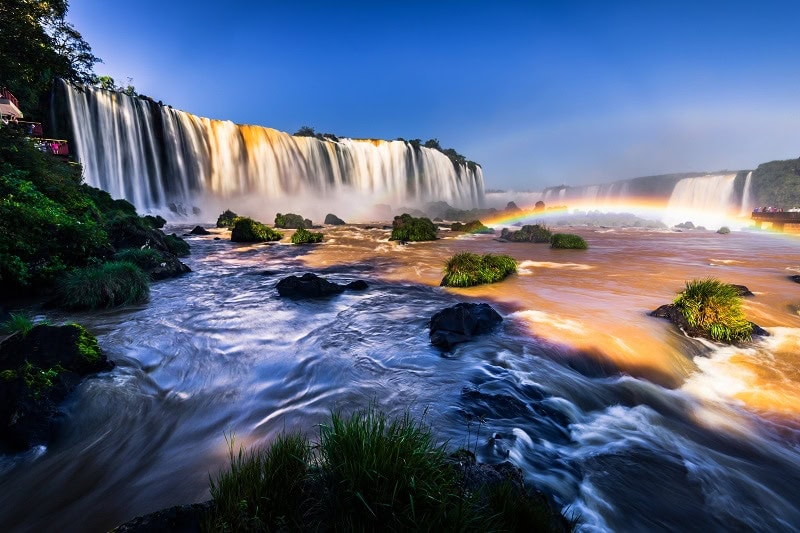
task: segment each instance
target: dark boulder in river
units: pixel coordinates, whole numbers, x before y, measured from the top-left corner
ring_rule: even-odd
[[[45,443],[52,437],[59,404],[78,385],[82,377],[94,373],[111,369],[113,365],[101,351],[94,336],[77,323],[61,326],[38,325],[26,332],[20,331],[13,334],[0,344],[0,449],[12,451],[24,450],[34,445]]]
[[[800,275],[791,275],[793,276],[789,276],[789,279],[797,283],[800,283]]]
[[[749,290],[749,288],[743,285],[731,284],[730,285],[730,286],[736,289],[739,296],[741,297],[745,297],[754,296],[753,292]]]
[[[211,233],[210,232],[201,226],[198,225],[193,228],[190,233],[192,235],[208,235]]]
[[[468,341],[475,336],[489,332],[504,319],[490,306],[484,303],[477,304],[473,303],[460,303],[450,307],[446,308],[433,315],[430,321],[430,340],[432,344],[443,349],[449,349],[456,344]]]
[[[364,290],[368,287],[367,283],[362,280],[358,280],[345,285],[334,283],[327,280],[312,273],[307,273],[302,276],[291,276],[281,279],[276,285],[279,295],[283,297],[296,298],[323,298],[339,294],[347,290]]]
[[[345,221],[333,214],[327,214],[324,220],[324,224],[335,225],[342,225],[346,224]]]

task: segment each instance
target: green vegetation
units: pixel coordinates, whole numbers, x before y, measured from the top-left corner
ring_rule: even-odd
[[[468,482],[467,469],[477,468],[474,463],[466,464],[448,456],[445,446],[436,444],[431,428],[413,420],[409,413],[392,421],[373,407],[346,417],[334,412],[329,421],[320,426],[319,444],[313,445],[301,434],[280,435],[267,449],[250,452],[234,449],[233,438],[229,441],[230,467],[210,480],[213,507],[204,526],[206,531],[280,531],[293,530],[316,531],[518,531],[568,531],[573,528],[543,497],[509,481],[477,486]]]
[[[163,255],[160,251],[150,248],[129,248],[116,253],[113,257],[114,261],[128,262],[132,263],[144,271],[157,266],[164,261]]]
[[[294,244],[301,244],[318,243],[322,242],[324,235],[320,232],[310,232],[303,228],[299,228],[292,236],[290,241]]]
[[[274,225],[276,228],[287,229],[299,229],[310,228],[312,225],[310,220],[304,219],[301,215],[290,213],[285,214],[277,213],[275,218]]]
[[[752,332],[752,325],[745,317],[741,307],[742,299],[737,288],[713,278],[708,278],[703,280],[693,280],[686,283],[686,288],[676,298],[673,303],[678,310],[682,313],[691,327],[699,328],[704,334],[714,340],[729,343],[750,340]]]
[[[33,394],[34,398],[38,399],[43,394],[53,387],[54,381],[65,369],[58,363],[52,367],[45,369],[33,364],[26,360],[22,366],[14,373],[16,378],[21,378],[27,387]]]
[[[282,238],[283,234],[274,230],[263,224],[250,218],[244,217],[240,217],[236,221],[231,234],[231,241],[236,242],[253,242],[276,241]]]
[[[588,244],[581,236],[573,234],[562,234],[553,234],[551,238],[551,248],[568,249],[588,249]]]
[[[752,196],[756,205],[780,207],[784,209],[800,207],[800,158],[788,160],[774,161],[761,164],[753,172],[751,179]]]
[[[73,309],[97,309],[146,302],[149,296],[148,276],[138,267],[134,264],[129,262],[112,262],[74,270],[65,275],[57,285],[58,302],[65,307]]]
[[[717,232],[719,234],[729,234],[731,230],[726,226],[722,226]]]
[[[11,313],[9,320],[8,320],[0,326],[0,332],[7,334],[20,333],[23,335],[27,335],[34,326],[33,321],[26,315],[19,313]]]
[[[190,255],[190,247],[187,242],[173,233],[169,235],[164,235],[164,241],[170,253],[171,253],[179,257],[184,257]]]
[[[230,470],[219,473],[216,479],[210,479],[210,490],[214,505],[214,511],[205,529],[209,531],[270,531],[274,529],[300,530],[304,521],[303,510],[307,503],[304,491],[312,459],[311,447],[305,436],[298,434],[282,434],[273,441],[269,448],[248,452],[241,448],[235,453],[233,437],[229,441]]]
[[[218,218],[216,223],[216,227],[221,228],[233,228],[236,222],[240,217],[234,212],[230,210],[225,210]]]
[[[474,220],[463,224],[458,222],[451,224],[451,231],[458,231],[476,234],[493,234],[494,230],[486,226],[479,220]]]
[[[525,225],[520,228],[520,230],[512,231],[505,227],[501,232],[501,238],[514,242],[522,242],[547,243],[551,241],[552,235],[551,231],[545,225],[536,224],[532,225]]]
[[[78,330],[78,336],[76,340],[76,348],[81,357],[88,363],[93,364],[100,362],[103,356],[96,337],[91,334],[82,326],[76,323],[72,323],[67,326]]]
[[[471,253],[459,253],[450,258],[446,263],[444,269],[444,277],[440,285],[451,287],[468,287],[482,284],[498,282],[517,271],[517,262],[509,256],[487,254],[482,256]]]
[[[393,228],[391,235],[390,240],[408,241],[411,242],[436,240],[437,236],[437,229],[431,220],[425,217],[415,218],[408,214],[394,217]]]

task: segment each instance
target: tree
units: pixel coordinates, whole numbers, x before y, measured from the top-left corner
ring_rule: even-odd
[[[317,135],[314,129],[314,128],[307,126],[303,126],[293,134],[295,135],[293,136],[316,137],[316,134]]]
[[[111,76],[103,75],[98,77],[96,81],[96,85],[102,89],[110,90],[114,91],[116,88],[115,80]]]

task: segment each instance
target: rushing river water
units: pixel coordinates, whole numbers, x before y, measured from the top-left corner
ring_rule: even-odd
[[[483,461],[510,460],[523,468],[527,479],[581,516],[585,531],[720,530],[791,531],[800,527],[800,287],[786,278],[800,270],[798,238],[763,234],[574,229],[590,243],[589,251],[552,250],[545,245],[501,243],[489,236],[457,235],[406,246],[387,241],[388,231],[355,227],[326,228],[327,242],[311,248],[281,244],[245,246],[207,236],[189,238],[193,252],[187,262],[195,272],[178,279],[154,283],[149,304],[89,314],[47,314],[52,321],[75,320],[88,326],[117,367],[85,381],[65,403],[61,437],[48,448],[0,459],[0,524],[4,531],[103,531],[144,512],[208,499],[208,474],[226,465],[226,432],[245,445],[265,444],[285,429],[300,429],[315,437],[316,427],[333,409],[354,410],[375,402],[389,414],[424,413],[438,435],[454,447],[473,446]],[[671,300],[687,279],[709,277],[746,285],[756,293],[744,303],[747,315],[773,335],[746,348],[722,347],[684,337],[665,321],[647,316],[647,312]],[[486,301],[506,318],[498,331],[444,354],[429,344],[427,322],[433,313],[458,301]],[[520,273],[499,284],[463,290],[439,289],[442,262],[456,251],[505,252],[520,260]],[[369,290],[317,301],[295,301],[279,298],[273,286],[282,276],[312,271],[336,281],[368,280]]]

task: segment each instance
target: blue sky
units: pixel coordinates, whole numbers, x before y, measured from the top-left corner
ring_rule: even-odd
[[[436,138],[483,165],[487,187],[537,191],[548,185],[592,183],[659,173],[752,168],[763,161],[800,157],[800,34],[795,27],[800,8],[791,2],[558,2],[254,2],[156,1],[119,2],[72,0],[69,17],[104,62],[95,69],[123,83],[130,76],[138,91],[195,114],[293,131],[304,125],[343,136],[383,138]]]

